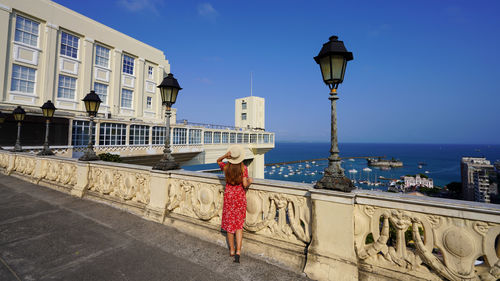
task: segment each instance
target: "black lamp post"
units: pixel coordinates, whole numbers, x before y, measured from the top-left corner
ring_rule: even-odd
[[[22,150],[21,144],[20,142],[21,122],[24,120],[26,112],[25,111],[21,106],[19,106],[15,109],[14,109],[13,113],[15,120],[18,122],[17,127],[18,125],[16,144],[15,142],[14,152],[21,152]]]
[[[343,82],[347,62],[353,59],[352,53],[347,51],[342,41],[338,41],[338,36],[331,36],[328,42],[324,44],[318,55],[314,59],[320,66],[324,82],[328,85],[331,90],[329,98],[331,102],[331,146],[328,166],[325,170],[324,176],[316,183],[315,188],[322,189],[329,189],[338,190],[346,192],[350,192],[354,187],[353,183],[345,176],[340,164],[337,134],[336,113],[337,88],[339,84]]]
[[[6,115],[0,111],[0,129],[1,127],[1,126],[4,122],[6,118]],[[0,145],[0,150],[4,150],[3,149]]]
[[[89,140],[88,144],[87,149],[83,155],[78,159],[81,161],[91,161],[100,160],[93,149],[92,137],[93,135],[93,128],[94,118],[98,112],[101,100],[94,90],[91,90],[84,98],[82,101],[84,101],[86,110],[89,115],[90,122],[89,123]]]
[[[179,85],[178,81],[172,76],[174,75],[170,73],[163,80],[161,84],[157,86],[160,90],[162,104],[166,106],[165,117],[166,115],[166,129],[164,153],[162,159],[158,163],[153,166],[153,169],[158,170],[169,170],[178,169],[179,165],[175,161],[174,157],[171,155],[170,144],[170,127],[171,107],[176,101],[179,90],[183,89]]]
[[[47,102],[43,104],[41,108],[43,113],[43,115],[46,119],[46,125],[45,140],[42,151],[41,151],[36,155],[45,156],[54,155],[54,154],[51,150],[50,151],[48,138],[49,134],[49,128],[50,120],[53,116],[56,109],[54,105],[51,101],[52,100],[48,100]]]

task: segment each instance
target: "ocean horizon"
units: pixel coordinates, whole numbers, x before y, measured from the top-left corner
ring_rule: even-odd
[[[342,163],[346,176],[352,179],[359,180],[377,181],[380,177],[396,179],[408,174],[413,175],[421,173],[433,179],[435,185],[442,186],[454,181],[461,182],[460,167],[461,158],[465,156],[478,157],[484,157],[493,163],[500,160],[500,144],[425,144],[403,143],[339,143],[339,156],[345,158]],[[265,154],[265,164],[284,162],[325,158],[329,156],[330,143],[322,142],[276,142],[274,148]],[[277,171],[273,172],[271,166],[266,166],[265,173],[265,179],[271,179],[310,183],[317,181],[322,177],[322,172],[327,165],[327,161],[317,161],[313,164],[309,162],[310,168],[305,170],[305,163],[300,167],[296,164],[285,165],[286,170],[280,173]],[[386,170],[371,167],[369,172],[362,170],[368,167],[366,159],[348,159],[352,157],[359,157],[362,156],[384,156],[388,159],[394,158],[403,162],[403,167]],[[188,166],[183,168],[189,170],[216,169],[217,164],[208,164],[204,165]],[[384,190],[387,187],[371,187],[358,183],[359,188],[374,188]],[[303,169],[298,175],[299,168]],[[425,163],[419,167],[419,163]]]

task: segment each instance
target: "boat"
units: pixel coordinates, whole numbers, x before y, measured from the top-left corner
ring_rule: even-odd
[[[425,171],[426,174],[430,173],[428,172],[430,171]]]
[[[421,169],[422,167],[422,165],[418,165],[418,168]]]

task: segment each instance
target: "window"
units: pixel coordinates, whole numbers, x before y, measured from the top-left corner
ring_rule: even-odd
[[[248,109],[247,108],[247,102],[243,101],[242,104],[242,110]]]
[[[263,143],[263,135],[262,134],[258,134],[258,143]]]
[[[123,55],[123,73],[124,73],[132,75],[134,74],[134,58],[131,57],[126,55]]]
[[[264,139],[264,143],[269,143],[269,135],[267,134],[265,134],[263,135]]]
[[[173,144],[186,144],[186,139],[187,129],[185,128],[174,128],[173,131]]]
[[[241,120],[247,120],[247,114],[246,113],[242,113],[241,116]]]
[[[205,131],[204,134],[204,142],[205,144],[209,144],[212,143],[212,132],[210,131]]]
[[[257,135],[255,134],[251,134],[250,137],[250,143],[257,143]]]
[[[60,54],[74,58],[78,58],[78,52],[79,38],[73,35],[69,34],[65,32],[62,32],[61,39],[61,47]]]
[[[107,68],[109,67],[109,49],[99,45],[96,45],[95,52],[96,52],[95,61],[95,65]]]
[[[149,79],[153,79],[153,66],[148,66],[148,77]]]
[[[16,91],[24,93],[28,93],[32,94],[34,93],[36,74],[36,69],[34,69],[14,64],[12,70],[11,87],[11,91]]]
[[[237,136],[237,143],[242,143],[243,141],[243,134],[242,133],[238,133]]]
[[[249,141],[249,134],[244,134],[243,142],[246,143],[250,142]]]
[[[34,47],[38,47],[39,26],[39,23],[28,19],[18,15],[16,17],[15,40],[16,42],[20,42]]]
[[[274,136],[272,133],[270,136],[270,142],[273,143],[274,141]]]
[[[59,75],[58,94],[58,98],[62,98],[74,100],[75,96],[76,84],[76,78],[71,77],[63,75]]]
[[[100,98],[102,102],[102,104],[107,104],[108,86],[104,84],[98,83],[94,83],[94,89],[96,93]]]
[[[153,126],[152,137],[152,144],[155,145],[162,145],[165,143],[166,127],[159,127],[155,126],[154,128]]]
[[[229,141],[229,133],[227,132],[223,132],[222,135],[222,143],[228,143]]]
[[[126,145],[126,124],[108,123],[101,123],[100,128],[99,145]]]
[[[131,125],[130,128],[129,144],[132,145],[144,145],[149,144],[149,126],[143,125]]]
[[[219,132],[214,132],[213,137],[213,143],[220,143],[221,141],[221,133]]]
[[[72,145],[75,146],[87,146],[88,144],[89,138],[89,122],[87,121],[73,120],[72,129]],[[97,127],[93,127],[94,131],[93,137],[93,141],[95,141],[95,128]]]
[[[202,130],[200,129],[190,129],[189,132],[189,144],[201,144],[201,134]]]
[[[230,133],[230,143],[236,143],[236,133]]]
[[[146,107],[147,109],[151,109],[152,107],[152,97],[147,97],[146,100],[147,98],[146,103]]]
[[[122,89],[121,103],[121,107],[126,108],[132,108],[132,103],[133,91],[125,89]]]

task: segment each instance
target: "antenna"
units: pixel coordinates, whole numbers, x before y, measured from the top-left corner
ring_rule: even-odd
[[[250,93],[252,97],[253,95],[253,72],[250,72]]]

